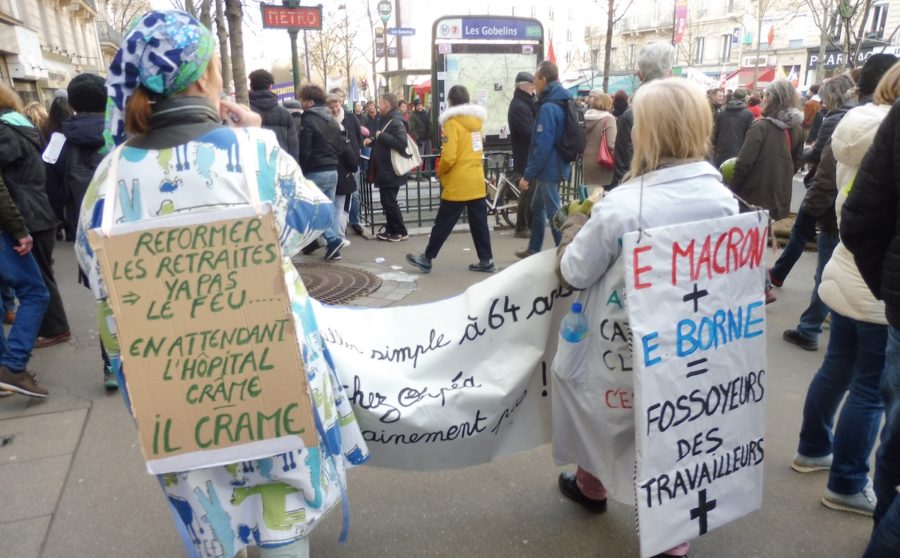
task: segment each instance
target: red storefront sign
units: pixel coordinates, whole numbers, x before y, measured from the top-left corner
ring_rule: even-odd
[[[263,28],[272,29],[293,29],[320,30],[322,27],[322,6],[286,7],[262,4],[261,6],[262,12]]]

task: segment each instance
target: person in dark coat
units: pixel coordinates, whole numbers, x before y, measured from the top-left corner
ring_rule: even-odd
[[[299,136],[302,125],[302,120],[303,108],[300,102],[295,99],[287,99],[281,104],[289,111],[294,123],[294,127],[298,137],[298,146],[299,144]]]
[[[39,348],[70,340],[71,335],[61,296],[56,283],[53,268],[53,255],[56,228],[60,223],[53,211],[47,196],[45,184],[46,178],[45,166],[41,156],[44,147],[39,131],[17,110],[22,108],[22,103],[17,93],[4,84],[0,84],[0,174],[25,221],[34,242],[33,253],[51,297],[43,318],[35,347]]]
[[[249,74],[250,85],[249,103],[252,110],[262,116],[263,128],[273,130],[280,146],[297,161],[299,150],[298,133],[292,116],[286,108],[278,104],[278,98],[271,88],[274,83],[274,79],[271,73],[263,69],[258,69]]]
[[[68,87],[68,101],[76,113],[61,124],[61,132],[66,139],[54,163],[48,163],[46,182],[47,192],[58,218],[63,221],[66,240],[74,241],[82,200],[95,171],[103,157],[99,152],[104,143],[106,92],[104,79],[96,74],[84,73],[73,78]]]
[[[429,157],[432,153],[432,126],[430,114],[425,108],[421,100],[417,96],[413,101],[413,111],[409,119],[410,134],[414,139],[419,149],[419,153],[423,158],[423,170],[432,170],[428,167],[433,167],[433,159]]]
[[[27,367],[49,297],[38,266],[32,254],[33,239],[20,212],[4,182],[0,176],[0,283],[12,289],[20,302],[18,316],[13,322],[7,338],[0,325],[0,388],[5,396],[14,391],[31,397],[44,398],[49,393],[37,384],[32,373],[28,372]]]
[[[879,128],[872,145],[863,160],[848,197],[842,208],[841,239],[852,254],[862,277],[876,298],[884,301],[889,331],[881,382],[885,403],[885,420],[875,464],[874,489],[877,500],[874,515],[875,528],[864,558],[879,558],[896,555],[900,537],[900,500],[895,489],[900,483],[900,365],[900,251],[900,109],[900,103],[895,103]]]
[[[752,113],[745,107],[746,91],[738,88],[732,95],[732,100],[728,101],[723,109],[717,113],[715,119],[713,144],[715,151],[715,167],[719,166],[726,160],[737,156],[741,149],[747,132],[754,120]]]
[[[344,111],[341,98],[336,94],[330,94],[327,99],[328,107],[335,120],[340,126],[341,137],[338,142],[338,180],[335,199],[337,230],[338,236],[343,240],[345,245],[350,244],[345,238],[345,233],[351,209],[352,195],[357,189],[356,173],[359,167],[361,136],[358,122],[354,114]]]
[[[799,169],[802,147],[802,131],[800,127],[803,117],[800,107],[800,96],[786,78],[772,83],[767,90],[761,119],[754,122],[749,130],[734,167],[734,174],[730,186],[731,190],[747,203],[768,210],[772,220],[779,220],[789,216],[793,174]]]
[[[513,161],[513,176],[508,177],[514,184],[523,175],[528,161],[528,157],[532,136],[532,131],[537,114],[537,100],[534,94],[534,76],[527,72],[519,72],[516,77],[516,88],[508,110],[508,121]],[[531,205],[534,189],[529,189],[521,192],[517,210],[515,238],[530,238]]]
[[[638,77],[643,84],[656,79],[664,78],[670,75],[675,56],[675,49],[669,42],[657,41],[646,45],[641,48],[638,59]],[[608,189],[614,188],[630,170],[633,155],[632,132],[634,117],[630,106],[617,120],[617,133],[614,153],[615,163],[612,181]]]
[[[96,74],[82,73],[72,79],[67,88],[67,98],[75,114],[62,123],[61,132],[66,138],[55,163],[47,164],[47,187],[52,203],[56,191],[63,201],[61,217],[64,223],[66,239],[70,241],[76,240],[76,231],[82,203],[95,171],[103,158],[100,149],[104,145],[105,111],[107,101],[105,80]],[[118,385],[107,354],[101,343],[101,356],[103,363],[103,386],[109,390],[117,389]],[[79,269],[79,282],[90,288],[87,276]]]
[[[403,154],[412,155],[407,153],[407,135],[405,123],[399,109],[397,96],[386,92],[379,100],[379,112],[381,116],[374,131],[370,130],[373,135],[366,140],[366,144],[372,146],[369,174],[379,192],[380,199],[386,220],[385,230],[375,235],[379,240],[395,242],[408,239],[408,234],[397,199],[400,187],[406,183],[407,179],[406,175],[396,175],[391,160],[391,151],[395,150]]]
[[[334,202],[338,180],[338,158],[341,134],[340,127],[327,107],[325,91],[317,85],[307,85],[300,90],[300,99],[304,109],[300,134],[299,163],[305,177],[314,182],[325,195]],[[341,260],[340,250],[344,243],[338,230],[338,223],[334,222],[322,233],[326,243],[325,260]],[[303,249],[303,254],[310,254],[319,245],[315,242]]]

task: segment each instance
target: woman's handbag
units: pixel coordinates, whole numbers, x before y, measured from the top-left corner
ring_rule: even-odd
[[[597,157],[597,163],[602,167],[609,169],[613,169],[615,165],[614,155],[610,150],[608,145],[606,129],[604,128],[602,132],[599,151]]]
[[[407,144],[405,154],[391,148],[391,161],[394,172],[397,176],[403,176],[422,164],[422,159],[418,151],[418,147],[412,137],[407,132],[406,137]],[[394,121],[392,120],[381,130],[382,135],[387,128]]]

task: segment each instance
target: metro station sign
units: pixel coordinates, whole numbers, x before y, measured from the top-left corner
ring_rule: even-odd
[[[261,4],[263,28],[268,29],[318,30],[322,30],[322,6],[286,7],[273,5]]]

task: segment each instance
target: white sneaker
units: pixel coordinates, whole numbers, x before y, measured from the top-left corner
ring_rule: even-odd
[[[807,473],[825,470],[829,470],[832,464],[833,457],[831,454],[820,457],[808,457],[797,453],[794,458],[791,464],[791,468],[797,472],[802,473]]]
[[[347,240],[349,239],[344,238],[343,240],[342,238],[342,248],[345,247],[347,247],[351,245],[351,241]]]
[[[877,499],[874,493],[871,480],[867,480],[867,484],[861,492],[849,495],[840,494],[827,489],[821,501],[823,505],[831,509],[855,513],[866,516],[872,517],[877,503]]]

